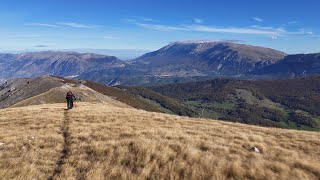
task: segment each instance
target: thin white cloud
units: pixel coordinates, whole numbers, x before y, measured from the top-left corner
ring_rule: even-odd
[[[60,26],[53,24],[39,23],[27,23],[24,25],[31,26],[39,26],[48,27],[57,28]]]
[[[167,31],[182,30],[189,30],[188,28],[184,27],[171,26],[167,25],[160,25],[154,24],[138,23],[133,23],[136,25],[140,27],[142,27],[148,29],[156,30],[161,31]]]
[[[246,34],[265,35],[274,35],[272,36],[278,35],[284,33],[284,30],[280,29],[276,29],[264,28],[265,27],[260,28],[256,27],[257,28],[242,28],[230,27],[224,28],[212,27],[200,25],[192,25],[190,26],[185,26],[189,29],[195,31],[205,32],[218,33],[227,33],[242,34]]]
[[[120,39],[118,37],[110,36],[104,36],[101,38],[105,39],[109,39],[111,40]]]
[[[21,35],[17,35],[9,36],[9,38],[31,38],[42,37],[45,35],[35,34],[25,34]]]
[[[80,28],[91,29],[99,27],[100,26],[94,25],[89,25],[73,22],[58,22],[54,24],[42,23],[25,23],[26,26],[38,26],[47,27],[56,28],[67,27]]]
[[[137,26],[149,29],[161,31],[174,31],[178,30],[183,31],[196,31],[200,32],[219,33],[224,33],[245,34],[249,34],[264,35],[277,36],[281,34],[286,33],[286,31],[282,29],[277,29],[269,27],[259,27],[239,28],[229,27],[225,28],[213,27],[201,25],[197,25],[179,26],[173,26],[165,25],[151,24],[139,23],[135,23]]]
[[[276,39],[273,37],[277,37],[288,35],[312,35],[312,31],[307,32],[302,29],[298,31],[288,31],[287,29],[283,28],[279,28],[264,26],[258,26],[256,25],[248,27],[222,27],[208,26],[196,24],[188,25],[182,25],[178,26],[174,25],[168,25],[149,23],[142,23],[134,22],[131,24],[135,24],[137,26],[148,29],[160,31],[194,31],[198,32],[217,33],[223,33],[242,34],[257,35],[261,35],[268,36],[274,39]]]
[[[298,30],[300,31],[293,33],[290,34],[299,35],[306,35],[315,37],[316,36],[316,32],[315,34],[314,32],[309,30],[305,30],[305,28],[301,28],[301,29]]]
[[[56,24],[69,27],[78,28],[80,28],[91,29],[99,27],[95,25],[90,25],[82,24],[74,22],[58,22],[60,23],[56,23]]]
[[[127,18],[122,18],[121,21],[123,21],[127,23],[134,23],[139,22],[135,19]]]
[[[27,35],[22,35],[22,37],[42,37],[43,35],[34,34],[31,34]]]
[[[133,17],[138,19],[137,20],[147,21],[152,22],[159,22],[159,21],[151,18],[140,16],[135,16]]]
[[[196,23],[199,24],[203,22],[203,19],[198,18],[194,18],[193,20],[195,24]]]
[[[46,48],[50,46],[47,45],[38,45],[33,47],[37,48]]]
[[[298,24],[300,22],[298,21],[291,21],[287,23],[291,25],[292,24]]]
[[[306,31],[308,32],[304,32],[309,36],[312,37],[317,38],[318,36],[315,32],[311,31]]]
[[[155,19],[150,18],[141,16],[130,16],[132,17],[127,17],[122,19],[120,19],[129,23],[134,23],[143,22],[147,23],[147,22],[151,23],[150,22],[154,23],[157,22],[161,22]]]
[[[252,19],[259,22],[263,22],[264,20],[262,18],[256,17],[252,17]]]
[[[252,28],[258,29],[269,30],[274,30],[275,29],[279,31],[284,31],[282,32],[287,31],[283,28],[276,28],[269,26],[265,26],[253,25],[249,27]]]

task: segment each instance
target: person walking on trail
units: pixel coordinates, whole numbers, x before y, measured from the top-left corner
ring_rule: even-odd
[[[77,99],[75,98],[74,94],[70,91],[68,92],[67,93],[66,97],[67,103],[67,107],[68,109],[72,109],[73,107],[73,101]]]

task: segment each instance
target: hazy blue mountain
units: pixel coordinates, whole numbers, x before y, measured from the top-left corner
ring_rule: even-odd
[[[67,76],[78,76],[84,72],[89,71],[93,69],[96,70],[116,68],[121,68],[127,66],[124,62],[113,56],[99,55],[98,54],[86,53],[82,54],[73,52],[60,52],[46,51],[44,52],[36,52],[17,54],[0,54],[0,77],[3,79],[9,79],[20,77],[33,77],[42,75],[46,74],[50,75]]]
[[[305,54],[289,55],[287,56],[283,59],[275,64],[261,68],[262,69],[257,69],[250,73],[257,76],[275,78],[283,78],[302,77],[304,76],[320,74],[320,53],[315,53],[317,54]]]

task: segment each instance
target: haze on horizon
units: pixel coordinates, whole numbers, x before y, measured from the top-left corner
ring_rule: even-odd
[[[112,0],[107,2],[102,0],[80,1],[73,0],[65,1],[59,0],[51,1],[29,0],[31,1],[15,0],[11,1],[3,1],[0,7],[0,52],[9,52],[56,50],[95,51],[104,49],[115,50],[122,50],[132,56],[132,52],[139,53],[158,49],[171,42],[186,40],[229,40],[248,44],[268,47],[280,50],[290,54],[320,52],[320,26],[318,22],[320,2],[316,0],[303,1],[297,0],[279,2],[275,0],[262,1],[244,0],[235,2],[230,0],[219,2],[214,2],[202,0],[197,1],[171,1],[167,0],[155,1],[140,0],[135,2],[127,0],[118,1]]]

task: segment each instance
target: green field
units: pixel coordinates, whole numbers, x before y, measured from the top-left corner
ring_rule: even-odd
[[[193,101],[186,101],[185,104],[192,106],[198,107],[209,108],[214,108],[225,109],[229,110],[234,109],[235,105],[234,103],[230,102],[221,102],[223,103],[216,102],[209,102]]]

